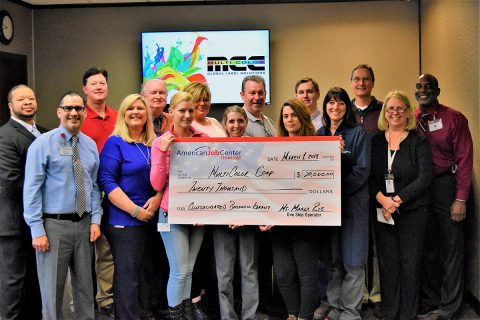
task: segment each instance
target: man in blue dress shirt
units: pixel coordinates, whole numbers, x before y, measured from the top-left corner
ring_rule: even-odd
[[[99,164],[97,147],[94,141],[79,131],[86,115],[83,99],[76,93],[69,92],[63,96],[57,109],[57,115],[60,120],[60,126],[36,139],[29,148],[26,164],[24,195],[24,217],[31,231],[33,246],[36,250],[37,267],[42,299],[43,319],[61,319],[64,288],[68,268],[70,268],[73,290],[75,319],[94,319],[94,304],[92,274],[91,266],[93,257],[93,243],[99,236],[102,211],[100,203],[100,191],[97,184],[97,175]]]

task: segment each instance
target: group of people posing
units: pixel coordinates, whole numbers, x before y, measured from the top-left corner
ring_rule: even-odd
[[[463,279],[464,222],[471,181],[473,150],[467,119],[459,112],[437,102],[440,91],[437,79],[430,74],[420,75],[414,92],[420,108],[413,106],[403,91],[391,91],[381,103],[371,93],[376,81],[371,66],[363,64],[355,67],[351,75],[352,100],[344,88],[334,87],[327,91],[319,108],[320,90],[317,82],[311,78],[300,79],[295,86],[295,97],[283,103],[276,121],[264,114],[266,92],[263,78],[249,75],[243,79],[240,95],[244,105],[225,108],[221,121],[209,116],[211,93],[206,82],[193,82],[171,97],[168,112],[164,110],[167,100],[167,85],[159,79],[144,81],[140,94],[127,95],[117,111],[105,104],[108,87],[108,73],[102,69],[92,68],[85,73],[83,89],[87,97],[86,105],[78,93],[70,92],[61,97],[57,111],[60,127],[47,132],[33,121],[37,108],[33,91],[25,85],[15,86],[8,95],[11,120],[0,129],[0,175],[4,205],[0,212],[11,217],[10,227],[0,227],[1,267],[3,271],[0,302],[0,318],[5,319],[50,319],[61,319],[64,288],[68,271],[71,278],[75,319],[94,319],[94,287],[92,277],[94,241],[97,247],[98,306],[120,319],[208,319],[216,317],[217,310],[208,310],[202,303],[209,268],[216,274],[219,314],[222,320],[256,320],[259,304],[259,233],[270,234],[273,272],[290,320],[303,319],[348,320],[361,319],[361,305],[371,288],[366,289],[365,270],[369,255],[369,238],[372,238],[378,263],[380,294],[373,302],[382,304],[377,315],[386,320],[406,320],[437,313],[439,319],[454,319],[462,301]],[[170,147],[176,138],[194,137],[315,136],[340,136],[341,161],[342,227],[217,225],[213,226],[168,224]],[[109,290],[100,278],[105,269],[113,269]],[[23,208],[18,195],[23,190]],[[37,261],[32,260],[32,243]]]

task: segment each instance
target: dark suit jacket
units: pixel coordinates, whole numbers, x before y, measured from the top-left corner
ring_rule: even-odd
[[[0,128],[0,236],[15,236],[29,234],[29,229],[24,220],[23,215],[23,189],[25,168],[26,156],[28,148],[35,138],[35,136],[19,123],[11,119]],[[48,130],[37,125],[37,128],[42,134]]]

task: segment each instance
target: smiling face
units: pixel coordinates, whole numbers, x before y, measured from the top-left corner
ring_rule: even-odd
[[[327,103],[326,108],[327,115],[330,117],[332,124],[338,123],[337,124],[341,122],[343,119],[346,113],[346,105],[344,101],[340,100],[338,101],[333,98]]]
[[[192,122],[194,118],[194,105],[192,101],[185,101],[176,105],[175,108],[170,110],[170,114],[172,115],[174,128],[185,129],[190,128]]]
[[[298,85],[297,91],[296,94],[297,99],[298,99],[304,103],[306,107],[311,111],[309,112],[315,111],[317,108],[318,101],[320,97],[320,93],[316,91],[314,86],[312,82],[306,82]]]
[[[290,106],[286,105],[282,108],[282,121],[285,128],[289,135],[290,136],[297,136],[301,127],[301,122],[298,116],[295,112]]]
[[[407,126],[408,116],[409,118],[408,106],[396,97],[391,97],[387,102],[385,106],[385,117],[388,123],[390,128],[397,129],[405,129]]]
[[[240,94],[243,101],[245,109],[249,112],[256,117],[260,117],[262,109],[265,105],[266,91],[264,86],[262,83],[250,80],[245,83],[244,90]]]
[[[101,103],[105,101],[108,95],[108,84],[106,79],[103,74],[99,73],[91,76],[88,78],[85,86],[83,86],[83,90],[87,98],[87,102],[96,103]]]
[[[358,68],[353,72],[351,80],[351,85],[352,91],[356,97],[369,98],[371,95],[372,90],[374,86],[374,82],[370,73],[368,69],[364,68]]]
[[[11,102],[8,103],[11,115],[18,119],[26,122],[32,124],[35,115],[37,111],[37,103],[34,92],[29,88],[25,86],[21,86],[14,90],[11,94]]]
[[[200,97],[199,100],[194,102],[194,107],[195,111],[194,116],[196,121],[201,121],[205,119],[210,110],[211,101],[208,97],[204,96],[205,97]]]
[[[129,129],[143,128],[147,120],[147,109],[141,100],[136,100],[126,109],[124,119],[126,124]]]
[[[438,88],[438,84],[436,80],[433,76],[426,74],[428,75],[421,75],[416,85],[415,95],[416,99],[422,108],[432,105],[438,104],[438,97],[440,93],[440,89]]]
[[[225,122],[225,128],[229,137],[240,137],[244,135],[247,125],[247,121],[241,113],[237,112],[231,112],[227,114]]]
[[[83,99],[77,95],[66,95],[62,100],[61,105],[57,109],[57,115],[60,120],[62,126],[66,128],[70,132],[75,135],[79,132],[82,124],[83,124],[86,114],[85,110],[78,112],[74,109],[69,112],[63,110],[64,105],[65,106],[84,107]]]
[[[151,109],[152,115],[154,118],[158,118],[161,114],[167,103],[167,90],[166,86],[164,82],[160,80],[154,79],[155,80],[150,80],[146,82],[142,92],[142,94],[149,105]]]

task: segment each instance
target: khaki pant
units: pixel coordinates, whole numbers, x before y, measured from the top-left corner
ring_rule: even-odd
[[[97,287],[97,291],[96,300],[99,307],[103,307],[113,303],[113,280],[114,268],[113,257],[107,240],[103,232],[102,232],[101,236],[97,239],[95,243],[96,249],[96,265]]]

